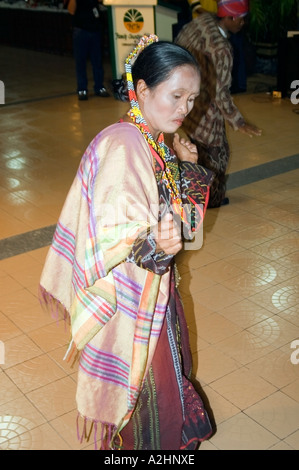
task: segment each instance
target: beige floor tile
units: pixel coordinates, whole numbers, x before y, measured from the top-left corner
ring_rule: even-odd
[[[46,355],[43,355],[29,360],[8,369],[6,372],[11,379],[23,393],[27,393],[38,388],[48,384],[65,376],[64,371],[53,361]]]
[[[285,267],[293,269],[292,268],[295,266],[298,270],[299,262],[299,254],[298,252],[294,252],[288,255],[284,256],[283,256],[278,260],[279,264],[280,264]]]
[[[3,294],[1,298],[0,310],[9,318],[14,315],[22,313],[23,310],[40,308],[39,302],[36,296],[34,295],[26,289],[21,286],[20,285],[20,289],[16,290],[13,294],[10,291]]]
[[[287,352],[278,349],[247,365],[248,369],[253,372],[256,376],[260,376],[275,386],[280,389],[290,384],[291,387],[297,378],[299,382],[299,368],[292,364],[290,359],[291,353],[291,349]]]
[[[258,277],[246,272],[239,275],[230,279],[221,281],[223,285],[245,298],[255,294],[264,290],[269,286],[268,280]]]
[[[0,261],[0,268],[12,277],[18,271],[27,268],[31,266],[36,267],[38,263],[31,258],[28,253],[24,253],[19,255],[7,258]]]
[[[248,271],[269,262],[269,260],[260,255],[256,254],[253,251],[245,250],[240,253],[235,254],[231,256],[230,257],[228,261],[230,263],[235,266],[236,266],[240,269],[243,269],[244,271]]]
[[[67,347],[70,340],[70,330],[68,325],[62,320],[42,327],[29,332],[28,335],[45,353],[63,346]]]
[[[227,318],[234,323],[245,329],[270,317],[271,312],[256,304],[252,302],[247,299],[241,301],[233,304],[218,311],[219,313]]]
[[[250,197],[243,193],[242,192],[243,187],[236,189],[230,191],[230,203],[238,208],[238,209],[242,214],[246,211],[252,213],[258,213],[260,216],[260,210],[266,209],[269,205],[267,203],[253,197]]]
[[[56,221],[54,217],[42,211],[37,207],[21,197],[10,193],[6,195],[5,201],[3,201],[3,209],[4,211],[30,227],[32,231],[32,229],[41,228],[45,226],[54,224]]]
[[[52,323],[55,321],[49,314],[44,311],[37,299],[36,299],[36,304],[30,307],[25,302],[23,308],[19,307],[17,313],[11,314],[9,318],[25,333],[29,334],[28,333],[39,328]]]
[[[199,450],[201,451],[205,451],[218,450],[210,441],[211,440],[207,440],[205,441],[200,444]]]
[[[247,332],[248,331],[258,336],[262,340],[263,340],[269,344],[278,348],[286,344],[290,344],[295,339],[299,338],[299,328],[294,326],[293,324],[283,319],[278,316],[274,316],[265,320],[248,328]]]
[[[183,297],[189,296],[199,292],[204,289],[212,286],[216,283],[210,278],[204,277],[201,274],[199,269],[195,269],[191,270],[187,270],[189,271],[181,275],[181,278],[179,286],[179,289],[182,296]]]
[[[22,334],[22,333],[21,329],[17,327],[15,323],[8,319],[5,315],[0,312],[0,335],[1,341],[5,342],[6,341],[17,336]]]
[[[1,448],[4,450],[16,450],[20,451],[29,450],[33,451],[58,450],[71,450],[65,441],[52,429],[50,425],[46,423],[46,424],[40,426],[35,428],[28,432],[20,432],[23,430],[19,428],[10,433],[11,438],[5,440],[1,444]]]
[[[282,311],[278,314],[279,316],[280,317],[286,320],[291,323],[292,323],[298,327],[299,327],[299,322],[298,307],[296,303],[294,306]]]
[[[202,266],[203,266],[218,260],[217,257],[212,254],[208,253],[206,253],[204,249],[201,249],[197,251],[185,251],[184,254],[183,261],[185,265],[187,265],[190,270],[196,270]]]
[[[217,380],[210,384],[210,386],[225,398],[231,402],[240,409],[243,410],[273,393],[278,389],[260,377],[257,376],[247,369],[243,368],[234,371]]]
[[[193,295],[194,300],[202,304],[215,311],[227,306],[235,303],[243,299],[242,297],[226,287],[219,284],[216,290],[214,286],[203,290]]]
[[[0,406],[0,418],[3,422],[14,423],[13,429],[18,430],[18,434],[31,430],[36,427],[46,422],[45,418],[42,415],[30,402],[24,395],[11,401],[5,403]],[[3,426],[4,429],[8,427]]]
[[[0,399],[0,406],[5,403],[13,400],[22,396],[21,392],[17,387],[9,378],[4,372],[0,370],[0,388],[1,392]]]
[[[297,431],[293,433],[292,434],[285,438],[284,442],[288,445],[292,447],[292,449],[297,450],[299,450],[299,431]]]
[[[12,277],[10,275],[6,275],[1,277],[0,295],[2,298],[2,295],[6,296],[9,294],[12,299],[13,294],[24,287]],[[1,309],[3,312],[2,308]]]
[[[299,291],[298,282],[295,277],[288,280],[273,287],[268,288],[257,294],[250,296],[249,299],[274,313],[274,314],[279,313],[294,306],[298,304],[298,295]]]
[[[222,351],[227,355],[232,358],[238,361],[243,365],[249,364],[251,362],[259,358],[276,349],[273,345],[269,345],[264,339],[262,339],[248,331],[243,331],[218,343],[214,346],[221,352]]]
[[[209,386],[204,386],[203,389],[206,395],[206,407],[208,411],[211,423],[213,423],[214,432],[216,431],[218,426],[223,422],[236,415],[241,411],[228,400],[227,400]],[[211,439],[213,440],[213,436]]]
[[[191,328],[189,328],[189,335],[190,349],[194,359],[193,360],[193,364],[196,369],[198,351],[199,351],[208,347],[209,343],[198,336],[198,335],[195,331],[195,334]]]
[[[299,414],[299,403],[293,400],[280,391],[278,391],[245,410],[246,414],[270,431],[280,439],[284,439],[294,432],[298,430]]]
[[[26,396],[48,421],[52,420],[65,413],[76,409],[76,403],[75,399],[76,393],[76,384],[70,377],[65,377],[38,389],[28,393]]]
[[[48,356],[56,362],[66,373],[67,374],[73,377],[73,376],[77,374],[78,367],[79,363],[79,358],[74,362],[73,358],[72,357],[70,361],[64,360],[67,348],[64,346],[48,352]]]
[[[259,254],[274,261],[284,256],[290,255],[292,253],[298,250],[299,246],[299,242],[298,233],[289,230],[287,234],[261,244],[254,249],[255,253]]]
[[[299,402],[299,379],[297,379],[297,380],[291,383],[287,386],[282,389],[283,392],[290,397],[296,401]],[[296,368],[295,373],[298,374],[297,370],[299,367],[299,365],[297,364],[292,366],[295,368]]]
[[[182,300],[186,320],[188,325],[192,330],[197,331],[197,326],[201,318],[214,312],[213,310],[206,306],[194,300],[192,296],[185,296]]]
[[[295,267],[285,267],[275,261],[270,261],[269,263],[262,264],[247,269],[251,274],[273,285],[283,282],[297,275],[298,271]]]
[[[220,352],[212,346],[207,347],[201,349],[203,350],[198,349],[195,356],[193,353],[193,360],[194,366],[193,373],[198,379],[206,384],[210,384],[216,380],[232,372],[240,367],[240,363],[233,359]]]
[[[236,334],[243,329],[237,325],[218,313],[212,313],[205,316],[198,320],[196,324],[198,333],[200,337],[209,343],[214,344],[219,342]],[[190,325],[191,330],[193,325]]]
[[[79,442],[77,432],[77,411],[71,411],[49,422],[52,427],[58,434],[64,438],[72,450],[78,450],[86,448],[89,444],[90,445],[94,444],[93,443],[92,437],[90,442],[82,442],[82,444]]]
[[[28,256],[34,260],[40,263],[41,266],[43,267],[49,248],[48,246],[45,247],[33,250],[28,252]],[[57,223],[57,220],[56,221]]]
[[[12,367],[18,364],[22,364],[26,361],[36,357],[42,354],[42,350],[29,338],[23,334],[9,340],[5,341],[5,364],[2,366],[4,370]]]
[[[204,244],[204,246],[205,252],[210,253],[220,259],[220,260],[224,258],[228,258],[233,254],[240,252],[244,250],[241,246],[234,243],[230,240],[225,239],[221,240],[217,239],[219,240],[213,241],[209,243]]]
[[[298,230],[299,228],[299,216],[298,214],[290,213],[286,215],[281,217],[280,222],[282,225],[292,230]]]
[[[198,272],[201,278],[207,278],[211,279],[215,282],[220,283],[223,281],[229,280],[241,275],[245,272],[228,262],[230,260],[222,259],[211,263],[198,269]]]
[[[283,440],[276,444],[268,450],[276,450],[281,451],[290,450],[294,450],[294,448],[289,445],[284,441]]]
[[[221,450],[266,450],[272,447],[278,442],[278,438],[273,434],[246,415],[240,413],[220,424],[217,429],[217,433],[211,438],[210,442]]]
[[[16,280],[26,288],[34,287],[36,293],[37,292],[40,278],[41,274],[41,267],[38,263],[35,267],[29,264],[26,267],[15,272],[13,276]]]

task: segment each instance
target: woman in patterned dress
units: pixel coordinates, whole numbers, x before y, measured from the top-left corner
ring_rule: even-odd
[[[95,444],[102,449],[147,450],[164,450],[195,449],[199,443],[211,435],[211,424],[201,399],[191,383],[191,359],[187,326],[178,289],[179,278],[175,265],[175,256],[182,248],[182,229],[185,237],[190,239],[200,229],[207,204],[212,174],[197,164],[196,146],[175,135],[174,144],[177,156],[164,144],[163,132],[174,134],[192,108],[200,86],[200,74],[197,63],[188,51],[171,43],[157,41],[155,35],[142,39],[126,63],[126,68],[131,109],[121,120],[100,132],[87,148],[61,214],[41,279],[41,290],[44,301],[51,305],[59,302],[71,319],[72,341],[67,355],[80,351],[77,388],[78,430],[81,439],[91,434],[87,426],[92,425]],[[79,425],[83,418],[83,430]]]

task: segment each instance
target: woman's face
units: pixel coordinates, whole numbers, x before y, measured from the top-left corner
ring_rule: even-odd
[[[137,85],[137,95],[141,111],[149,127],[151,133],[156,140],[160,132],[169,133],[174,133],[182,124],[185,117],[193,108],[195,98],[199,95],[200,83],[200,77],[195,67],[188,65],[184,65],[174,69],[169,78],[152,89],[148,88],[143,80],[140,80]]]

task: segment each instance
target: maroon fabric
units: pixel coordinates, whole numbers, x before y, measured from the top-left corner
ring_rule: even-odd
[[[128,450],[136,450],[136,446],[141,441],[135,436],[142,433],[142,450],[176,450],[180,449],[181,444],[183,421],[182,410],[177,382],[173,365],[173,359],[170,351],[167,333],[167,323],[165,318],[160,336],[154,356],[150,373],[154,379],[154,385],[152,384],[152,393],[156,397],[150,397],[152,402],[149,402],[149,396],[142,390],[135,410],[131,419],[124,429],[121,433],[123,441],[123,449]],[[149,376],[143,389],[147,388],[150,382]],[[156,447],[153,447],[155,441]]]
[[[209,419],[205,410],[201,399],[188,378],[191,371],[191,355],[189,345],[188,331],[181,302],[175,286],[174,275],[171,281],[171,287],[169,303],[169,312],[170,318],[165,318],[160,336],[151,367],[139,397],[131,419],[121,433],[123,441],[122,450],[194,450],[200,442],[209,437],[212,431]]]

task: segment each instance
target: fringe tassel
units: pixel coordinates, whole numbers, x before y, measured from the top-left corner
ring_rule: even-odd
[[[63,358],[63,360],[69,363],[73,357],[73,360],[70,367],[73,368],[75,364],[79,361],[81,353],[81,351],[79,350],[77,350],[76,344],[75,344],[73,339],[71,339],[71,340],[68,347],[66,352]]]
[[[122,439],[119,433],[114,436],[116,429],[116,425],[109,423],[105,423],[90,419],[86,417],[82,417],[80,413],[78,413],[77,418],[77,436],[81,445],[84,439],[88,443],[90,439],[93,431],[94,449],[98,451],[98,425],[100,425],[100,450],[117,450],[121,448],[122,444]],[[83,420],[83,427],[80,433],[80,418],[84,419]],[[119,444],[114,445],[114,441],[115,437],[119,437]],[[90,422],[90,426],[89,430],[87,430],[89,421]]]
[[[65,306],[60,303],[53,295],[46,291],[46,290],[43,286],[39,285],[38,292],[38,296],[41,306],[47,310],[57,322],[61,319],[64,319],[65,324],[70,325],[70,315]]]

